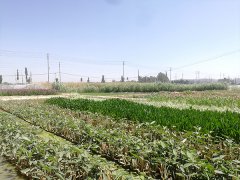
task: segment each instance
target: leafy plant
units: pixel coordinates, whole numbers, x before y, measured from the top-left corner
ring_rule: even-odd
[[[44,132],[37,127],[32,126],[14,116],[4,113],[0,113],[0,153],[13,163],[15,163],[18,170],[30,179],[110,179],[120,178],[124,179],[133,178],[142,179],[142,177],[133,175],[114,165],[114,163],[109,162],[98,156],[92,156],[85,150],[74,146],[69,142],[55,138],[51,134]]]
[[[3,103],[4,108],[16,115],[26,119],[31,123],[52,132],[57,135],[61,136],[78,145],[90,150],[94,153],[115,161],[122,165],[122,167],[131,169],[131,170],[144,173],[158,179],[159,178],[165,179],[171,177],[175,179],[183,177],[187,178],[206,179],[207,177],[214,178],[221,178],[233,176],[239,177],[238,165],[234,162],[239,160],[239,146],[230,139],[225,140],[219,137],[214,137],[209,134],[205,134],[201,133],[200,128],[195,128],[193,132],[180,132],[156,125],[153,123],[134,123],[124,120],[110,120],[102,121],[103,117],[100,117],[96,114],[92,115],[88,113],[83,116],[77,112],[61,109],[54,106],[47,106],[47,104],[14,102],[15,103]],[[84,120],[77,118],[78,117],[84,118]],[[221,171],[224,174],[217,174]]]
[[[240,140],[240,114],[232,112],[224,112],[208,111],[210,110],[203,111],[192,109],[184,109],[182,110],[169,107],[156,107],[137,103],[125,100],[115,99],[110,99],[102,101],[97,101],[85,99],[76,99],[56,98],[52,98],[45,101],[48,103],[57,105],[63,108],[68,108],[72,110],[89,111],[95,113],[100,113],[111,117],[120,119],[125,118],[129,120],[141,122],[150,122],[155,121],[157,124],[171,128],[173,126],[178,130],[194,130],[195,127],[201,127],[201,131],[207,133],[212,132],[213,135],[218,136],[228,136],[235,139],[238,143]]]

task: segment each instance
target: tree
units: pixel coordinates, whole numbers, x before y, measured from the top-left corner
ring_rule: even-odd
[[[125,77],[121,76],[121,82],[124,82],[124,78]]]
[[[17,82],[19,79],[19,72],[17,68]]]
[[[0,83],[1,85],[3,80],[2,75],[0,75]]]
[[[28,71],[26,67],[25,68],[25,74],[26,82],[28,82]]]
[[[105,79],[103,74],[102,77],[101,83],[105,83]]]
[[[151,77],[146,76],[142,77],[143,76],[139,76],[138,81],[141,82],[156,82],[156,77],[154,76],[149,76]]]
[[[138,82],[169,82],[169,80],[167,76],[168,75],[164,75],[166,74],[159,72],[161,73],[158,73],[157,77],[153,76],[138,76]]]
[[[158,82],[163,82],[164,83],[169,82],[169,78],[164,74],[165,73],[159,72],[157,76],[158,77],[156,77]]]

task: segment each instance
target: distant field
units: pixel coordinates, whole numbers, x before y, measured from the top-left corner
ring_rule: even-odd
[[[209,106],[223,107],[234,108],[240,108],[240,89],[233,89],[235,90],[221,91],[213,91],[195,92],[189,91],[189,92],[169,93],[164,92],[160,93],[156,93],[146,96],[145,96],[149,101],[156,102],[167,102],[183,104],[196,105],[202,106],[200,105]]]
[[[0,89],[0,96],[25,96],[42,95],[53,95],[57,94],[57,91],[52,89]]]
[[[153,92],[168,91],[172,92],[193,91],[217,90],[227,90],[228,86],[225,84],[218,83],[200,84],[195,84],[185,85],[181,84],[161,83],[149,83],[127,82],[117,82],[115,83],[63,83],[61,87],[62,91],[71,92],[76,92],[83,93],[81,92],[90,93],[99,93],[120,92]]]
[[[0,96],[26,96],[43,95],[56,95],[57,93],[57,91],[51,88],[46,88],[45,86],[38,84],[7,84],[9,85],[4,84],[0,84]]]

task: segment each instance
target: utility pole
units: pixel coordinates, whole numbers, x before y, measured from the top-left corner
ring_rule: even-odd
[[[61,66],[59,61],[59,81],[61,85]]]
[[[30,82],[28,83],[32,83],[32,73],[30,71]]]
[[[19,80],[19,72],[17,68],[17,78],[16,79],[18,83]]]
[[[200,77],[200,71],[196,71],[195,74],[196,72],[196,83],[198,79],[199,81]]]
[[[171,66],[169,72],[170,70],[170,84],[171,82],[171,75],[172,69]]]
[[[140,80],[139,69],[138,70],[138,83]]]
[[[183,79],[183,72],[182,74],[182,81]]]
[[[23,83],[23,75],[21,73],[22,79],[22,85]]]
[[[48,84],[49,82],[49,73],[50,69],[49,62],[49,53],[47,53],[47,59],[48,71]]]
[[[124,60],[123,63],[123,83],[125,79],[125,76],[124,78],[125,75],[124,68],[125,64]]]

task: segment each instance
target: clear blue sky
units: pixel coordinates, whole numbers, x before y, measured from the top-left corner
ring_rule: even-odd
[[[50,53],[51,73],[57,72],[58,61],[61,61],[63,73],[68,73],[99,78],[103,74],[108,78],[119,79],[122,73],[121,61],[126,61],[125,71],[127,76],[136,77],[139,68],[141,75],[155,75],[160,71],[165,72],[169,67],[173,67],[172,79],[181,77],[183,72],[184,78],[195,78],[196,71],[200,71],[200,77],[219,78],[221,72],[224,76],[236,77],[240,75],[240,52],[207,62],[174,70],[179,67],[218,56],[235,50],[240,49],[240,0],[234,0],[37,0],[0,0],[0,74],[7,75],[16,74],[17,67],[22,74],[26,65],[33,74],[47,73],[46,52]],[[75,81],[81,78],[76,76],[63,75],[63,80]],[[47,76],[35,76],[33,80],[38,81],[45,81]],[[13,79],[13,77],[6,77],[6,79]]]

